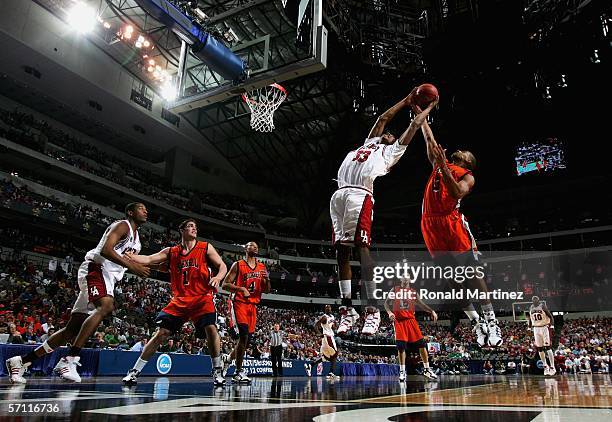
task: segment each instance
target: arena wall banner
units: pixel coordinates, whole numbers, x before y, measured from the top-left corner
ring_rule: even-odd
[[[199,355],[193,355],[170,353],[156,353],[148,362],[141,374],[147,376],[207,376],[211,374],[212,366],[211,360],[209,356]],[[100,350],[99,356],[97,376],[125,375],[133,366],[140,354],[139,352],[108,350]]]

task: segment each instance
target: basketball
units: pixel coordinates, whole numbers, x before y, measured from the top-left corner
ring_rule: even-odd
[[[430,103],[436,99],[439,95],[438,89],[432,84],[427,83],[419,86],[415,94],[415,100],[416,104],[423,109],[427,107]]]

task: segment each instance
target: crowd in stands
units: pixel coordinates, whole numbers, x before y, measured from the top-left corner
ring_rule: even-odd
[[[134,164],[134,160],[126,160],[125,156],[115,156],[60,129],[54,127],[44,120],[38,120],[31,114],[21,112],[17,109],[12,111],[0,109],[0,136],[28,147],[87,172],[127,187],[142,194],[156,199],[178,208],[195,212],[243,226],[258,226],[257,220],[252,217],[258,212],[274,210],[274,215],[286,214],[282,209],[272,208],[257,201],[251,201],[225,194],[216,194],[209,192],[197,192],[192,189],[169,186],[161,176]]]
[[[40,343],[67,323],[76,295],[75,269],[67,259],[52,268],[40,266],[25,258],[3,255],[0,264],[0,333],[10,334],[7,343],[26,344]],[[142,280],[130,274],[116,288],[116,311],[89,341],[88,347],[140,350],[155,330],[154,318],[159,310],[168,303],[170,295],[168,283],[152,279]],[[461,372],[468,359],[489,360],[493,362],[524,362],[534,355],[533,335],[526,324],[512,321],[500,321],[505,340],[502,346],[493,350],[479,349],[470,325],[461,323],[452,335],[447,325],[422,322],[422,329],[428,343],[438,343],[439,350],[434,359],[437,369],[443,373]],[[559,346],[556,350],[561,371],[584,370],[586,360],[591,371],[607,370],[612,349],[612,318],[595,317],[571,320],[567,320],[558,336]],[[317,355],[321,341],[313,328],[321,312],[317,310],[272,308],[264,303],[258,308],[258,322],[254,338],[247,355],[256,358],[269,357],[269,333],[275,323],[280,323],[284,332],[296,335],[286,339],[285,358],[310,359]],[[394,342],[392,325],[385,314],[380,330],[374,337],[365,337],[360,334],[363,318],[358,321],[350,335],[338,340],[342,352],[340,361],[375,363],[395,363],[393,346]],[[195,337],[194,326],[190,322],[166,344],[161,346],[164,351],[190,354],[207,353],[205,342]],[[219,296],[217,305],[223,352],[229,352],[235,343],[229,332],[226,297]]]

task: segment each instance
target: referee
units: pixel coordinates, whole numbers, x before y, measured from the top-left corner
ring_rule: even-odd
[[[272,365],[272,371],[274,377],[283,376],[282,358],[283,350],[283,340],[285,333],[280,330],[280,324],[275,324],[273,329],[270,333],[270,350]]]

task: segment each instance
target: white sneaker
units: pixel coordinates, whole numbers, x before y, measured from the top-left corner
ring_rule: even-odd
[[[555,368],[554,367],[550,367],[549,374],[551,376],[557,375],[556,374],[557,372]]]
[[[135,369],[130,369],[127,374],[122,380],[123,384],[130,386],[131,385],[136,385],[137,383],[137,378],[140,372]]]
[[[326,379],[332,381],[339,380],[340,378],[340,377],[331,372],[327,375]]]
[[[215,386],[220,386],[225,385],[226,382],[225,377],[222,376],[222,371],[216,370],[213,369],[212,375],[213,379],[213,382]]]
[[[21,356],[15,356],[6,360],[7,373],[10,375],[10,381],[15,384],[24,384],[28,381],[23,377],[27,367],[31,363],[23,364]]]
[[[406,378],[406,375],[404,371],[400,371],[399,376],[399,382],[404,382]]]
[[[482,321],[475,321],[477,322],[473,323],[473,327],[472,331],[476,334],[477,338],[477,342],[479,346],[483,347],[487,343],[488,331],[488,327],[486,323]]]
[[[346,307],[340,307],[341,311],[344,308],[345,312],[341,312],[341,319],[339,325],[337,329],[337,334],[343,334],[347,332],[352,328],[355,323],[359,318],[359,314],[355,310],[355,309],[351,307],[347,309]]]
[[[234,375],[232,379],[233,383],[242,384],[247,384],[251,383],[251,379],[246,375],[246,372],[243,368],[238,374]]]
[[[431,368],[425,368],[423,372],[423,376],[427,377],[426,378],[434,380],[438,378]]]
[[[501,331],[498,324],[497,320],[490,320],[488,323],[488,345],[493,347],[497,347],[502,345],[503,341]]]
[[[365,322],[362,330],[362,334],[371,335],[375,334],[377,332],[380,325],[381,318],[380,316],[380,312],[378,309],[373,313],[368,313],[366,316]]]
[[[54,369],[54,372],[61,378],[65,380],[70,381],[77,383],[81,383],[81,378],[77,371],[77,366],[81,366],[79,356],[74,357],[68,356],[59,360]]]
[[[224,379],[227,375],[227,373],[229,368],[232,364],[232,362],[229,354],[222,354],[221,357],[222,365],[222,369],[221,373]]]
[[[305,362],[304,366],[306,373],[308,377],[311,377],[311,372],[312,368],[310,364],[306,363]]]
[[[545,368],[544,366],[543,374],[544,376],[548,376],[550,371],[550,369],[547,365]]]

